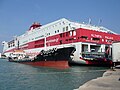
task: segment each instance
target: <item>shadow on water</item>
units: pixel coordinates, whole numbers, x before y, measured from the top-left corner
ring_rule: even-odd
[[[103,72],[109,68],[103,67],[97,67],[89,66],[91,67],[83,66],[73,66],[67,69],[57,69],[53,68],[39,67],[35,67],[27,65],[17,63],[9,62],[6,60],[0,59],[0,90],[34,90],[72,90],[79,87],[79,86],[83,84],[89,80],[93,79],[94,78],[102,76]]]

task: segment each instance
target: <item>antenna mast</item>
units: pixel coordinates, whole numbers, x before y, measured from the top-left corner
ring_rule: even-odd
[[[98,24],[99,27],[100,25],[102,21],[103,20],[99,19]]]
[[[91,18],[90,17],[88,23],[90,26],[91,22]]]

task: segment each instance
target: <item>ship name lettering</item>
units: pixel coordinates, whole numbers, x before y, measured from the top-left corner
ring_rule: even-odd
[[[58,38],[57,38],[55,39],[54,39],[46,41],[48,43],[54,42],[58,42]]]
[[[113,37],[105,36],[106,39],[113,39]]]
[[[97,34],[91,34],[92,37],[102,38],[102,36]]]

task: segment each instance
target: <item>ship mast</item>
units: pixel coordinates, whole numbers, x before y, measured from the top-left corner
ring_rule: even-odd
[[[103,20],[99,19],[98,24],[99,27],[100,25],[102,21]]]
[[[88,23],[90,26],[91,22],[91,18],[90,17]]]

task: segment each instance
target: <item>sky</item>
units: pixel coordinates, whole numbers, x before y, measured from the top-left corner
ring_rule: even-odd
[[[62,18],[64,18],[68,19],[72,21],[79,22],[83,22],[88,23],[89,17],[91,20],[91,24],[96,25],[98,25],[99,20],[101,20],[100,26],[103,26],[115,32],[120,34],[120,0],[0,0],[0,52],[2,52],[2,41],[10,41],[14,36],[23,34],[24,33],[29,29],[30,25],[34,22],[38,22],[44,25],[46,24]]]

